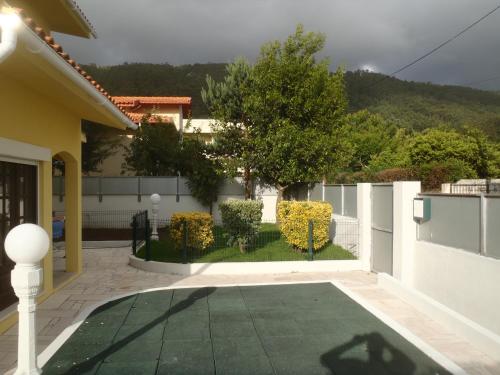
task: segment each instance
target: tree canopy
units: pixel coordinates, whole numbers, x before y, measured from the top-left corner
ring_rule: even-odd
[[[126,147],[124,168],[134,172],[140,176],[166,176],[177,175],[179,168],[179,155],[180,153],[179,134],[174,124],[162,123],[150,124],[146,117],[139,128],[135,132],[134,137],[129,146]]]
[[[329,169],[343,161],[340,132],[342,128],[342,121],[347,103],[344,90],[343,74],[340,69],[335,74],[330,74],[327,60],[316,61],[316,56],[323,48],[325,39],[323,35],[311,32],[306,33],[300,24],[295,33],[284,42],[274,41],[264,45],[253,69],[245,105],[250,125],[250,135],[254,149],[254,162],[256,174],[265,182],[275,186],[281,195],[286,188],[299,183],[307,183],[320,180]]]
[[[216,121],[213,125],[214,137],[214,143],[212,149],[213,154],[222,164],[227,176],[236,177],[242,169],[245,189],[245,198],[251,198],[251,173],[253,166],[253,148],[252,141],[249,136],[249,123],[244,107],[246,91],[251,73],[251,68],[248,62],[241,57],[226,66],[226,75],[223,81],[217,82],[209,75],[206,80],[206,88],[202,88],[201,95],[203,100],[209,111],[210,117]]]

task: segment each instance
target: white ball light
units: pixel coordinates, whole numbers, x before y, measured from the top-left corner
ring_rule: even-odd
[[[33,264],[37,263],[44,258],[48,251],[50,243],[49,237],[46,231],[38,225],[32,224],[22,224],[15,227],[7,234],[4,245],[7,254],[16,264]]]
[[[158,204],[161,200],[161,198],[159,194],[155,193],[153,194],[152,194],[150,198],[152,203],[154,204]]]

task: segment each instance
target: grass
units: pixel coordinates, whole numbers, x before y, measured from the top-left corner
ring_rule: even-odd
[[[204,251],[189,254],[189,261],[195,263],[234,262],[284,261],[308,260],[308,256],[307,252],[301,253],[294,251],[281,235],[277,225],[273,224],[262,224],[255,245],[245,253],[242,254],[237,247],[231,247],[227,246],[228,238],[222,227],[216,226],[214,230],[215,244],[208,249]],[[163,238],[158,241],[152,241],[151,246],[151,259],[155,261],[165,262],[182,263],[182,254],[180,250],[175,249],[168,237],[168,232],[164,232]],[[357,259],[351,253],[339,246],[329,243],[314,253],[314,260],[336,260]],[[145,249],[143,246],[137,253],[138,258],[144,258],[145,254]]]

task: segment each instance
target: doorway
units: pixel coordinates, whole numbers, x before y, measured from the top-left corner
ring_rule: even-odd
[[[4,241],[7,234],[11,229],[17,225],[24,223],[37,223],[37,167],[32,165],[3,161],[0,160],[0,311],[18,301],[14,293],[10,279],[10,274],[15,264],[10,260],[5,252],[4,245]]]

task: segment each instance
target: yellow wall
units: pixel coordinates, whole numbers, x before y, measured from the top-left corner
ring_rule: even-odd
[[[60,154],[66,163],[67,198],[72,197],[66,201],[66,215],[68,219],[66,227],[66,241],[67,271],[78,273],[82,271],[81,246],[81,131],[80,118],[60,104],[54,102],[4,75],[0,75],[0,137],[36,145],[50,149],[53,155]],[[52,236],[52,162],[41,162],[39,166],[39,224]],[[54,288],[52,274],[52,248],[43,261],[44,273],[44,290],[42,298],[52,293]],[[7,319],[3,324],[0,320],[0,332],[7,327]]]

